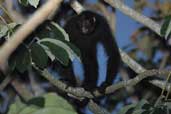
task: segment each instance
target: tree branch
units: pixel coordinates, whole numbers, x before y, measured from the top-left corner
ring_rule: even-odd
[[[151,76],[155,76],[168,75],[171,71],[169,70],[158,70],[154,69],[152,70],[147,70],[144,72],[138,75],[134,78],[129,80],[120,82],[116,84],[110,86],[106,88],[106,90],[105,94],[109,94],[112,93],[117,90],[121,88],[129,86],[133,86],[140,82],[142,80],[146,78]],[[159,89],[160,87],[162,90],[165,85],[164,81],[163,84],[158,85]],[[166,87],[168,91],[170,89],[170,85],[168,84],[169,85]],[[155,82],[158,83],[160,82]]]
[[[99,106],[94,102],[92,101],[94,100],[90,100],[88,104],[88,108],[95,114],[111,114],[108,112],[103,108]]]
[[[139,13],[123,4],[120,0],[104,0],[105,2],[109,4],[113,7],[118,9],[125,14],[129,16],[135,20],[141,23],[152,30],[160,36],[161,36],[160,32],[161,26],[154,21],[147,17]]]
[[[128,56],[130,55],[128,55],[123,51],[120,49],[119,49],[122,60],[125,64],[126,64],[133,70],[137,73],[141,73],[145,71],[146,71],[146,69],[135,61],[130,57]]]
[[[80,100],[81,99],[87,98],[91,99],[97,97],[103,96],[109,94],[110,94],[121,88],[129,86],[133,86],[140,82],[142,80],[146,78],[151,76],[155,76],[168,75],[171,71],[169,70],[157,70],[155,69],[151,70],[147,70],[142,73],[141,73],[134,78],[126,81],[122,81],[107,87],[104,94],[102,94],[97,90],[94,91],[92,96],[91,92],[84,90],[84,88],[78,87],[71,87],[61,81],[57,79],[53,76],[46,70],[44,70],[42,71],[35,67],[34,67],[40,74],[52,84],[62,91],[68,93],[71,97],[71,95],[75,98]],[[156,82],[158,85],[156,86],[161,88],[162,89],[165,85],[163,81],[163,84],[158,84],[160,82]],[[169,90],[171,86],[169,83],[166,88]],[[155,83],[154,81],[152,84]]]

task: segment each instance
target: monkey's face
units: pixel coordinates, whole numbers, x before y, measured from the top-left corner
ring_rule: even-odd
[[[85,15],[81,15],[80,14],[79,19],[77,23],[78,29],[81,30],[81,33],[86,35],[89,34],[93,33],[94,32],[97,25],[97,20],[95,16],[88,14],[83,14]]]

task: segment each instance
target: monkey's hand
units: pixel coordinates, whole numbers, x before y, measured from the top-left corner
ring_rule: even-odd
[[[105,94],[105,92],[106,88],[110,85],[106,82],[103,82],[100,86],[99,88],[98,86],[98,90],[101,94]]]

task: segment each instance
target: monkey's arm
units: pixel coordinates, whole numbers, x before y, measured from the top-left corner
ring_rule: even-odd
[[[83,57],[84,71],[84,80],[82,85],[86,90],[93,91],[97,86],[96,87],[98,76],[97,78],[98,74],[98,68],[97,70],[98,66],[98,63],[97,63],[95,55],[93,53],[92,55],[93,55],[95,56],[88,57]]]

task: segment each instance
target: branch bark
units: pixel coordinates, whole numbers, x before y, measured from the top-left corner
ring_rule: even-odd
[[[88,98],[90,99],[102,96],[113,93],[114,92],[119,89],[130,86],[133,86],[140,82],[142,80],[146,78],[151,76],[155,76],[168,75],[171,71],[169,70],[159,70],[155,69],[151,70],[147,70],[142,73],[138,74],[135,78],[125,81],[122,81],[107,87],[104,94],[102,94],[97,90],[94,91],[93,94],[91,92],[87,91],[83,88],[79,87],[71,87],[59,80],[55,78],[46,70],[41,71],[35,67],[36,69],[42,76],[43,77],[49,81],[49,82],[62,91],[68,93],[71,97],[71,95],[75,98],[80,100],[81,99]],[[159,82],[155,82],[158,84],[157,87],[161,88],[162,90],[165,85],[164,81],[163,83],[159,85]],[[171,86],[169,83],[166,88],[167,92],[170,88]],[[153,80],[153,82],[152,85],[154,82]]]

